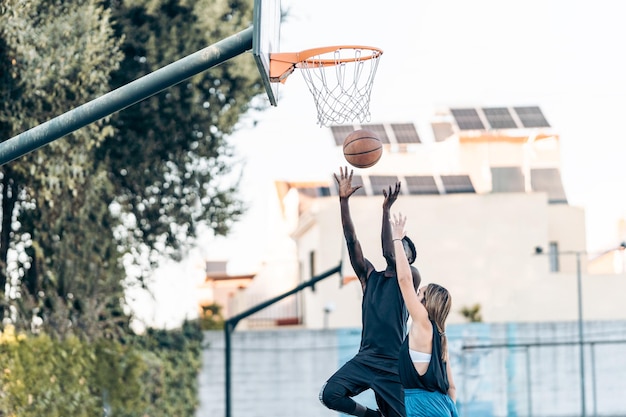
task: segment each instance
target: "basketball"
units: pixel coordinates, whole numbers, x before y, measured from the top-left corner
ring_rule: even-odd
[[[343,151],[346,161],[351,165],[357,168],[367,168],[376,164],[381,158],[383,151],[382,141],[371,131],[366,129],[361,129],[350,133],[345,139],[343,145]]]

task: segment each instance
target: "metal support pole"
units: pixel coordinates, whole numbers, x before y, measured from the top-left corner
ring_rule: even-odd
[[[231,413],[230,407],[231,401],[231,335],[237,323],[233,323],[227,320],[224,324],[225,350],[225,399],[227,407],[226,406],[225,415],[226,417],[230,417]]]
[[[593,417],[597,417],[597,390],[596,371],[595,348],[595,344],[593,341],[590,345],[591,353],[591,360],[592,382],[593,404]]]
[[[108,93],[9,139],[0,144],[0,166],[32,151],[87,125],[130,106],[150,97],[189,78],[245,52],[252,48],[253,28],[250,27],[217,43],[185,57]]]
[[[580,362],[579,366],[580,376],[581,417],[586,417],[585,369],[584,346],[584,333],[583,310],[582,284],[581,269],[581,254],[586,254],[586,251],[568,251],[564,252],[559,252],[558,255],[573,254],[576,256],[576,269],[577,287],[578,321],[578,333],[579,355]],[[539,246],[535,248],[535,255],[543,255],[543,250]],[[626,246],[626,242],[624,242],[617,248],[609,250],[612,251],[618,249],[623,250]]]
[[[586,417],[585,380],[585,371],[584,348],[583,314],[582,303],[582,290],[581,269],[580,252],[576,252],[577,282],[578,304],[578,325],[579,341],[580,373],[581,406],[581,416]]]

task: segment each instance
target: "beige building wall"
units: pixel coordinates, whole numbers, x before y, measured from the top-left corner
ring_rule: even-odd
[[[366,257],[379,269],[385,268],[380,239],[383,196],[377,195],[367,178],[373,175],[393,175],[403,182],[403,189],[392,211],[408,215],[408,234],[416,244],[418,257],[416,265],[422,274],[423,283],[436,282],[448,288],[453,295],[453,308],[448,323],[466,322],[459,310],[479,304],[485,322],[538,322],[573,321],[578,319],[578,277],[581,284],[584,320],[626,319],[621,297],[626,289],[626,273],[590,275],[588,271],[589,262],[586,255],[585,214],[582,208],[568,205],[560,179],[560,144],[558,135],[549,129],[514,129],[507,131],[457,131],[443,139],[428,143],[398,144],[392,136],[380,161],[374,167],[354,172],[363,178],[367,196],[354,195],[351,199],[352,216]],[[286,282],[304,282],[343,263],[343,276],[330,277],[301,292],[299,302],[303,326],[311,328],[360,326],[362,290],[349,263],[341,226],[339,204],[332,173],[328,173],[327,187],[333,195],[313,197],[308,193],[297,193],[298,185],[293,183],[289,192],[278,195],[289,235],[295,245],[292,253],[283,252],[284,257],[293,256],[298,266],[295,278],[281,277]],[[441,175],[468,175],[476,192],[428,195],[408,195],[405,178],[417,175],[433,175],[441,191]],[[522,171],[524,184],[520,192],[493,192],[492,168],[512,168]],[[548,191],[536,191],[530,176],[531,170],[549,168],[558,176],[543,180]],[[260,272],[255,279],[256,288],[266,288],[260,278],[268,275]],[[336,146],[337,160],[341,161],[341,146]],[[542,248],[542,254],[537,254],[536,247]]]
[[[454,306],[448,322],[457,323],[466,321],[458,312],[462,307],[480,304],[484,322],[577,320],[577,270],[555,273],[549,271],[549,256],[535,256],[534,247],[546,245],[548,241],[567,242],[573,231],[570,227],[559,229],[548,222],[550,218],[566,219],[571,217],[580,222],[581,210],[574,207],[548,204],[545,194],[517,194],[484,195],[468,194],[441,196],[401,196],[392,211],[406,213],[408,217],[407,232],[416,244],[418,255],[417,265],[422,275],[423,283],[436,282],[447,287],[453,295]],[[316,226],[295,234],[301,262],[305,264],[313,251],[320,272],[336,267],[339,256],[343,258],[345,275],[353,275],[347,256],[341,228],[338,197],[320,198],[316,209]],[[316,286],[316,292],[305,291],[306,327],[321,327],[324,307],[330,304],[336,307],[326,321],[331,328],[360,324],[361,287],[356,280],[339,289],[339,279],[330,278]],[[583,301],[586,319],[625,319],[626,312],[617,296],[607,293],[607,289],[619,291],[626,289],[626,277],[618,275],[588,276],[580,264],[583,286]],[[379,269],[384,267],[380,244],[381,207],[382,197],[352,197],[351,204],[353,220],[366,257]],[[584,231],[584,220],[577,231]],[[563,266],[571,264],[562,257]]]

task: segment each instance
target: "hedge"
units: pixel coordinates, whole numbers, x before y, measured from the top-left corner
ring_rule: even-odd
[[[90,416],[149,417],[194,416],[198,404],[197,391],[197,376],[200,369],[201,341],[201,331],[195,323],[185,323],[180,331],[151,331],[128,342],[105,340],[89,343],[73,337],[58,341],[44,334],[33,336],[18,335],[10,325],[0,333],[0,416],[18,417],[75,417]]]

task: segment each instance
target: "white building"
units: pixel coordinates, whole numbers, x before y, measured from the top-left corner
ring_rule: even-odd
[[[413,123],[393,123],[341,126],[328,128],[328,141],[335,141],[337,154],[341,157],[343,138],[354,129],[365,127],[376,132],[386,146],[383,156],[375,166],[364,170],[355,169],[354,183],[364,186],[351,197],[351,212],[365,256],[379,269],[384,268],[380,239],[383,196],[382,189],[401,181],[402,193],[391,210],[408,215],[407,233],[416,244],[418,255],[416,264],[422,275],[423,283],[436,282],[448,288],[453,295],[453,310],[448,323],[466,322],[460,309],[479,305],[482,319],[487,322],[547,322],[576,320],[578,316],[578,282],[581,282],[584,320],[626,319],[626,310],[619,299],[626,289],[626,274],[607,273],[607,267],[596,268],[602,275],[591,275],[586,248],[584,209],[568,205],[560,174],[560,139],[538,107],[450,108],[434,116],[429,131],[419,132]],[[275,308],[275,322],[298,324],[308,328],[360,326],[361,287],[354,277],[346,253],[334,180],[330,174],[327,182],[307,183],[276,181],[276,195],[290,239],[295,243],[293,256],[299,265],[290,277],[280,276],[283,287],[293,287],[343,263],[343,277],[331,277],[283,302],[281,310]],[[233,294],[230,301],[239,313],[260,302],[258,290],[275,286],[277,275],[260,271],[254,280],[254,302],[245,289]],[[623,265],[625,251],[616,251],[613,256]],[[263,298],[268,299],[281,293],[268,291]],[[266,312],[263,320],[266,324],[272,313]],[[251,327],[255,321],[252,317],[247,323]],[[272,269],[271,261],[264,268]]]

